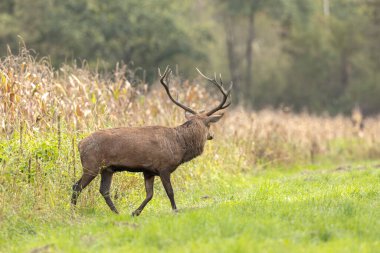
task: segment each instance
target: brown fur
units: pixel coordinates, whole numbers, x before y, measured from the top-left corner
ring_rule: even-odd
[[[200,120],[193,119],[180,126],[173,128],[159,126],[137,127],[114,128],[95,132],[83,140],[79,144],[79,150],[83,167],[93,173],[98,174],[101,168],[111,167],[115,167],[119,170],[124,170],[134,172],[137,170],[141,171],[149,172],[155,175],[159,175],[160,171],[167,170],[173,171],[183,162],[189,161],[202,153],[206,140],[208,129]]]

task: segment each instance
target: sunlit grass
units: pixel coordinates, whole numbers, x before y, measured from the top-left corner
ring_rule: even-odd
[[[172,252],[249,252],[256,250],[270,252],[305,252],[374,252],[379,246],[379,225],[380,215],[377,208],[380,204],[379,187],[380,172],[378,168],[357,166],[345,169],[334,169],[304,170],[295,172],[268,171],[255,174],[242,174],[238,177],[230,174],[219,175],[219,179],[206,178],[196,183],[189,180],[193,187],[177,192],[176,197],[180,211],[177,215],[171,212],[169,203],[160,185],[156,190],[157,194],[140,217],[134,218],[129,214],[132,209],[129,202],[117,201],[122,213],[119,217],[111,213],[99,197],[96,206],[82,206],[73,213],[66,207],[49,216],[9,217],[3,222],[2,236],[3,250],[16,252],[25,251],[45,246],[53,251],[76,252],[153,252],[159,251]],[[174,188],[181,188],[181,182],[175,181]],[[142,200],[141,196],[132,201],[136,205],[138,199]],[[126,194],[139,194],[132,190]]]

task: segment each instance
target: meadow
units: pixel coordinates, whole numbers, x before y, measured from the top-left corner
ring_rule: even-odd
[[[169,202],[159,181],[155,185],[155,195],[140,217],[134,218],[129,215],[144,199],[143,178],[140,174],[120,173],[115,176],[111,191],[121,215],[111,213],[98,191],[99,179],[95,180],[82,194],[75,210],[70,207],[71,186],[82,174],[76,143],[94,130],[111,127],[153,125],[175,126],[184,122],[184,114],[172,104],[157,83],[150,88],[139,78],[139,71],[118,64],[112,73],[100,73],[90,70],[84,62],[81,66],[66,65],[57,70],[52,69],[48,59],[37,60],[22,48],[18,55],[10,55],[0,60],[0,252],[175,252],[351,252],[376,252],[380,247],[379,210],[380,148],[380,118],[365,118],[365,127],[363,131],[354,126],[348,116],[312,115],[308,113],[295,114],[288,110],[273,110],[253,111],[237,106],[227,111],[223,120],[214,127],[215,139],[207,143],[203,156],[180,167],[173,175],[173,185],[179,213],[172,213]],[[198,109],[203,109],[216,102],[215,91],[201,79],[189,81],[183,80],[177,74],[172,81],[172,85],[181,101]]]

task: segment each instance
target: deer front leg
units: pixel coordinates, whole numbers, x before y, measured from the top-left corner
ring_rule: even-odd
[[[144,173],[144,177],[146,192],[146,197],[145,199],[139,207],[133,212],[132,211],[132,216],[136,216],[140,215],[140,214],[146,205],[153,197],[153,191],[154,179],[154,175],[148,174],[149,173]]]
[[[166,192],[169,199],[170,200],[173,211],[177,211],[177,209],[174,198],[174,192],[171,184],[170,177],[170,173],[166,172],[164,172],[160,174],[160,176],[161,180]]]
[[[112,180],[113,172],[112,170],[106,169],[101,173],[101,177],[100,192],[101,194],[104,198],[107,204],[111,210],[117,214],[119,213],[116,208],[110,197],[110,188]]]

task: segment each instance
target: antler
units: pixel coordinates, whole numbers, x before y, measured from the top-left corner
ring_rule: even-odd
[[[219,77],[220,82],[218,83],[216,76],[216,73],[213,79],[210,78],[206,76],[197,68],[196,69],[199,74],[213,84],[217,86],[217,87],[221,92],[223,94],[223,98],[220,104],[219,105],[208,112],[207,111],[206,115],[209,116],[220,110],[227,108],[231,103],[231,92],[233,85],[233,81],[227,91],[224,89],[222,80],[221,73]],[[230,98],[228,102],[227,103],[228,98]]]
[[[169,77],[172,71],[171,70],[168,66],[167,66],[162,76],[159,67],[158,70],[159,76],[161,77],[160,80],[161,83],[164,87],[168,96],[171,100],[172,102],[186,111],[193,114],[197,114],[197,112],[196,112],[190,108],[180,103],[173,98],[170,93],[169,86],[169,81],[170,83]]]

